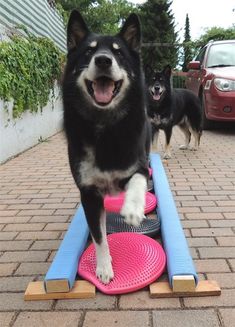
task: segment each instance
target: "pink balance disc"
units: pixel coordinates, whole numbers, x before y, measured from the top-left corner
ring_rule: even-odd
[[[108,196],[110,195],[105,196],[104,200],[104,204],[105,210],[111,212],[120,213],[122,207],[124,202],[125,192],[122,192],[115,196]],[[154,210],[157,204],[157,199],[155,195],[149,192],[146,192],[146,199],[145,210],[145,214],[149,213]]]
[[[107,284],[103,284],[96,276],[96,258],[94,245],[92,244],[86,249],[81,257],[78,268],[78,274],[83,278],[91,282],[102,292],[106,294],[122,294],[132,292],[140,289],[155,281],[164,272],[166,263],[166,257],[161,245],[154,240],[147,236],[139,234],[126,232],[128,233],[120,233],[112,234],[107,237],[111,256],[112,256],[112,263],[114,274],[114,278]]]

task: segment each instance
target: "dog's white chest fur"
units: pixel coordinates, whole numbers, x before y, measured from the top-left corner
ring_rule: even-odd
[[[113,194],[120,192],[120,187],[119,182],[123,179],[127,178],[134,174],[135,170],[136,170],[136,166],[134,165],[125,170],[121,170],[103,171],[98,168],[96,164],[94,152],[92,148],[86,148],[86,154],[80,164],[79,172],[80,174],[80,181],[82,186],[89,186],[94,185],[104,193]]]

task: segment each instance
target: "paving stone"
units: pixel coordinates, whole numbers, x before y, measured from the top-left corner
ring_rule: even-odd
[[[25,223],[29,222],[29,221],[31,217],[29,216],[26,217],[22,216],[23,217],[15,216],[11,217],[0,217],[0,223],[7,224],[9,224],[14,223],[12,224],[19,223]]]
[[[184,310],[176,311],[168,310],[166,311],[153,311],[153,327],[170,327],[174,326],[181,327],[190,327],[194,326],[201,327],[220,327],[217,315],[213,310]]]
[[[220,246],[235,246],[235,235],[232,237],[216,237],[217,241]]]
[[[72,300],[58,300],[57,304],[56,305],[56,310],[96,310],[100,309],[104,310],[111,310],[115,308],[116,306],[116,300],[115,296],[106,296],[100,293],[97,293],[95,298],[94,299],[90,299]]]
[[[24,301],[24,293],[0,293],[0,311],[29,310],[36,311],[40,310],[49,311],[52,309],[53,300],[43,301]]]
[[[45,226],[45,224],[36,223],[18,224],[14,223],[16,224],[8,224],[4,229],[4,231],[38,231],[43,230],[43,229]]]
[[[17,236],[18,232],[0,232],[0,241],[11,240],[12,240]]]
[[[46,225],[45,230],[46,231],[66,231],[68,228],[69,224],[67,223],[60,223],[56,222],[54,223],[50,223]]]
[[[6,251],[25,250],[29,249],[29,248],[32,243],[32,241],[0,241],[0,251]]]
[[[24,312],[20,313],[15,322],[13,326],[16,327],[40,327],[44,326],[57,327],[77,327],[81,318],[82,313],[76,312]]]
[[[167,308],[178,308],[180,307],[180,303],[178,298],[170,298],[154,299],[150,298],[149,293],[148,291],[138,291],[138,292],[122,295],[119,302],[120,309],[129,310],[139,309],[141,310],[148,309]]]
[[[47,258],[49,253],[47,252],[49,251],[13,251],[11,252],[6,252],[1,256],[0,261],[1,262],[30,262],[45,261]]]
[[[230,272],[230,270],[229,266],[226,261],[227,260],[221,259],[206,259],[200,260],[195,259],[194,262],[195,263],[197,272],[205,273],[214,272]]]
[[[191,247],[204,247],[213,246],[217,246],[217,244],[214,238],[213,237],[209,237],[205,238],[206,237],[201,237],[195,238],[197,237],[193,237],[191,238],[187,238],[188,245]]]
[[[224,325],[224,327],[230,327],[234,326],[235,318],[235,308],[231,308],[233,309],[220,309],[219,311],[221,315]]]
[[[29,262],[31,263],[21,263],[17,270],[16,269],[15,275],[25,276],[28,275],[32,276],[33,275],[45,275],[49,268],[50,264],[49,262],[42,262],[38,263],[34,262]]]
[[[199,248],[199,251],[201,258],[235,258],[235,252],[234,247],[213,247],[209,248],[205,247],[206,248]]]
[[[220,296],[197,297],[193,298],[184,298],[184,303],[186,307],[192,308],[196,308],[201,307],[201,308],[206,307],[234,307],[235,305],[235,289],[223,289]]]
[[[235,273],[218,273],[214,274],[208,273],[207,276],[209,280],[216,280],[222,289],[223,288],[235,288]]]
[[[63,223],[67,222],[70,216],[68,215],[54,216],[56,215],[50,215],[48,216],[34,216],[30,219],[30,223],[55,223],[55,222],[59,223]]]
[[[193,237],[196,236],[196,237],[199,236],[229,236],[234,235],[234,234],[231,228],[192,228],[191,231]]]
[[[139,311],[122,311],[118,312],[116,311],[106,311],[104,312],[90,312],[86,313],[85,319],[83,325],[83,327],[102,327],[106,326],[111,327],[119,327],[130,326],[141,327],[146,326],[146,327],[150,326],[149,315],[149,313],[145,311],[137,312]]]
[[[29,282],[33,280],[32,279],[31,277],[1,277],[0,290],[0,292],[12,292],[25,291]]]
[[[1,263],[0,266],[0,275],[1,277],[4,276],[12,275],[13,271],[16,269],[17,265],[17,263]]]
[[[183,220],[182,223],[183,228],[204,228],[209,227],[209,225],[207,221],[205,220]]]
[[[223,219],[223,217],[222,213],[214,212],[216,213],[209,213],[200,212],[196,213],[187,213],[185,214],[187,219],[193,220],[191,219],[200,220],[207,219],[205,220],[216,219]]]
[[[210,220],[210,226],[213,227],[235,227],[235,219],[225,219],[221,220]]]
[[[34,215],[43,216],[47,215],[45,216],[52,215],[54,213],[54,209],[37,209],[35,210],[23,210],[19,211],[18,215],[21,216],[32,216]]]
[[[9,327],[12,320],[14,316],[14,313],[10,312],[12,313],[8,312],[0,312],[0,326],[3,327]]]
[[[58,239],[60,232],[42,231],[36,231],[34,232],[21,232],[17,235],[16,239],[19,240],[45,240]]]
[[[32,245],[31,250],[57,250],[60,244],[61,244],[61,240],[55,240],[49,241],[51,240],[47,240],[43,241],[34,241],[36,242]]]
[[[228,261],[231,266],[233,271],[235,272],[235,259],[229,259]]]

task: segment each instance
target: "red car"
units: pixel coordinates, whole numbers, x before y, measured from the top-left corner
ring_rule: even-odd
[[[188,65],[189,70],[186,79],[186,87],[198,95],[201,100],[203,112],[203,128],[206,129],[213,126],[213,121],[226,121],[235,122],[235,40],[224,40],[222,41],[212,41],[202,48],[195,60],[190,62]]]

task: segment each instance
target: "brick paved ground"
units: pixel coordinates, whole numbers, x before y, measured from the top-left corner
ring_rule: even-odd
[[[234,327],[235,315],[235,143],[235,133],[224,130],[205,132],[202,138],[201,147],[198,152],[182,151],[177,149],[183,138],[176,128],[172,144],[174,157],[165,166],[191,250],[201,279],[216,279],[222,287],[222,293],[220,297],[166,299],[150,299],[147,290],[117,297],[104,295],[97,293],[96,299],[82,300],[68,300],[37,302],[23,302],[23,294],[29,281],[42,279],[49,266],[79,202],[79,194],[72,180],[68,167],[65,142],[62,134],[57,135],[4,164],[0,168],[0,300],[0,326],[54,326],[103,327],[148,326],[153,327],[186,326],[209,327],[215,326]],[[162,154],[162,135],[160,150]]]

